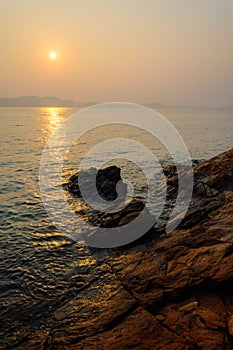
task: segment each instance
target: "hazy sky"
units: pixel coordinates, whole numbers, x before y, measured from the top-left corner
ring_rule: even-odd
[[[106,102],[110,101],[147,102],[157,101],[164,104],[225,105],[233,105],[233,0],[65,0],[0,0],[0,97],[12,97],[26,95],[52,96],[83,101]],[[57,59],[53,61],[48,57],[51,50],[57,51]]]

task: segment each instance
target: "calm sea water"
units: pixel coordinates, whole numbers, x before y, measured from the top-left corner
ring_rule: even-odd
[[[0,108],[1,160],[1,224],[0,247],[1,253],[0,272],[1,276],[0,285],[0,315],[2,326],[0,330],[4,343],[14,344],[30,325],[40,322],[49,310],[53,309],[63,300],[71,298],[77,293],[77,285],[71,281],[74,276],[81,276],[84,285],[95,272],[95,262],[88,248],[74,243],[54,227],[44,209],[40,196],[38,178],[40,160],[43,148],[54,130],[66,118],[75,112],[75,109],[52,108]],[[172,122],[181,134],[190,152],[192,159],[207,159],[233,147],[233,110],[200,110],[196,111],[180,110],[161,110],[160,112]],[[167,153],[147,135],[132,128],[119,131],[116,125],[115,129],[110,128],[106,133],[101,129],[91,133],[73,147],[67,157],[64,173],[66,178],[78,167],[77,160],[89,149],[100,141],[104,134],[111,138],[119,133],[125,137],[134,138],[153,150],[160,159],[166,159]]]

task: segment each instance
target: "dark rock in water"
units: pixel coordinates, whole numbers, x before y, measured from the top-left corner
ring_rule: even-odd
[[[121,174],[121,169],[116,166],[109,166],[109,167],[102,169],[99,170],[97,174],[97,178],[96,180],[98,185],[99,183],[100,187],[105,181],[110,181],[116,184],[121,179],[120,172]]]
[[[91,247],[118,247],[126,244],[130,244],[135,246],[138,242],[138,240],[145,240],[144,235],[149,234],[155,238],[158,232],[153,227],[155,220],[154,216],[150,214],[149,210],[145,206],[144,202],[134,199],[129,201],[125,208],[114,213],[100,213],[91,217],[88,221],[93,225],[97,226],[99,227],[84,234],[83,233],[83,238],[86,244]],[[123,226],[131,224],[131,228],[126,228]],[[109,228],[114,228],[114,230],[109,230]]]
[[[92,197],[93,183],[93,179],[97,181],[95,185],[100,196],[107,201],[118,200],[113,212],[95,210],[87,205],[84,209],[78,210],[76,213],[91,226],[89,232],[83,233],[82,235],[85,242],[88,246],[95,247],[112,247],[130,243],[137,240],[144,234],[138,235],[139,228],[143,232],[145,224],[151,222],[149,229],[153,226],[155,220],[154,218],[145,207],[145,203],[140,199],[135,198],[128,200],[124,197],[127,192],[127,185],[122,182],[121,173],[121,169],[116,166],[111,166],[98,171],[94,168],[81,172],[72,176],[66,187],[71,194],[81,199],[87,204],[81,194],[80,185],[80,179],[84,182],[85,190],[89,191],[90,198]],[[121,227],[133,222],[136,221],[133,226],[135,229],[130,230],[130,232],[124,233]],[[115,228],[114,233],[113,230],[107,230],[110,228]],[[94,197],[95,201],[99,199]],[[156,235],[156,231],[154,231],[155,237]]]
[[[85,209],[79,209],[77,213],[83,217],[81,218],[91,225],[89,232],[88,232],[82,234],[84,240],[87,245],[91,247],[111,247],[126,244],[137,241],[143,234],[138,235],[139,228],[142,233],[146,223],[152,223],[148,226],[150,231],[155,221],[155,219],[145,206],[143,200],[135,198],[128,200],[124,197],[127,192],[127,185],[122,182],[121,173],[121,169],[116,166],[111,166],[97,171],[94,167],[84,172],[80,172],[72,176],[66,187],[71,194],[85,201],[81,194],[80,185],[80,177],[84,183],[84,188],[90,191],[89,194],[91,198],[92,194],[90,189],[93,185],[93,179],[96,179],[96,185],[97,191],[102,198],[108,201],[115,200],[117,197],[118,203],[112,212],[94,210],[87,205]],[[133,225],[134,229],[127,231],[127,235],[121,228],[121,227],[134,222],[137,221]],[[115,230],[107,230],[110,228],[114,228]],[[154,230],[154,236],[156,236],[156,230]],[[123,209],[120,208],[123,203]],[[148,232],[146,229],[144,234]]]
[[[111,166],[97,171],[95,168],[91,168],[85,171],[82,171],[72,176],[69,181],[66,187],[71,194],[79,198],[83,198],[80,190],[79,179],[82,175],[84,189],[88,189],[87,190],[93,186],[93,177],[96,181],[96,188],[99,194],[103,199],[108,200],[113,200],[117,198],[118,194],[116,190],[116,186],[123,185],[120,173],[121,173],[121,169],[116,166]]]

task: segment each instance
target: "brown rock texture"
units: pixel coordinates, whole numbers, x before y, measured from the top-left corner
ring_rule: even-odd
[[[14,345],[14,349],[87,349],[122,350],[126,349],[151,350],[204,350],[233,349],[233,149],[194,167],[195,183],[192,203],[186,217],[177,229],[169,234],[164,234],[161,229],[158,236],[156,229],[150,231],[149,235],[135,244],[120,250],[92,250],[93,257],[100,270],[93,281],[79,292],[75,298],[58,306],[42,324],[18,343]],[[168,171],[168,183],[171,193],[175,188],[177,180],[175,172],[171,173],[170,179]]]

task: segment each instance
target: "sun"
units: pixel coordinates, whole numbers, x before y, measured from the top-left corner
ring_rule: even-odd
[[[51,60],[55,60],[57,57],[57,55],[55,51],[51,51],[49,57],[50,55]]]

